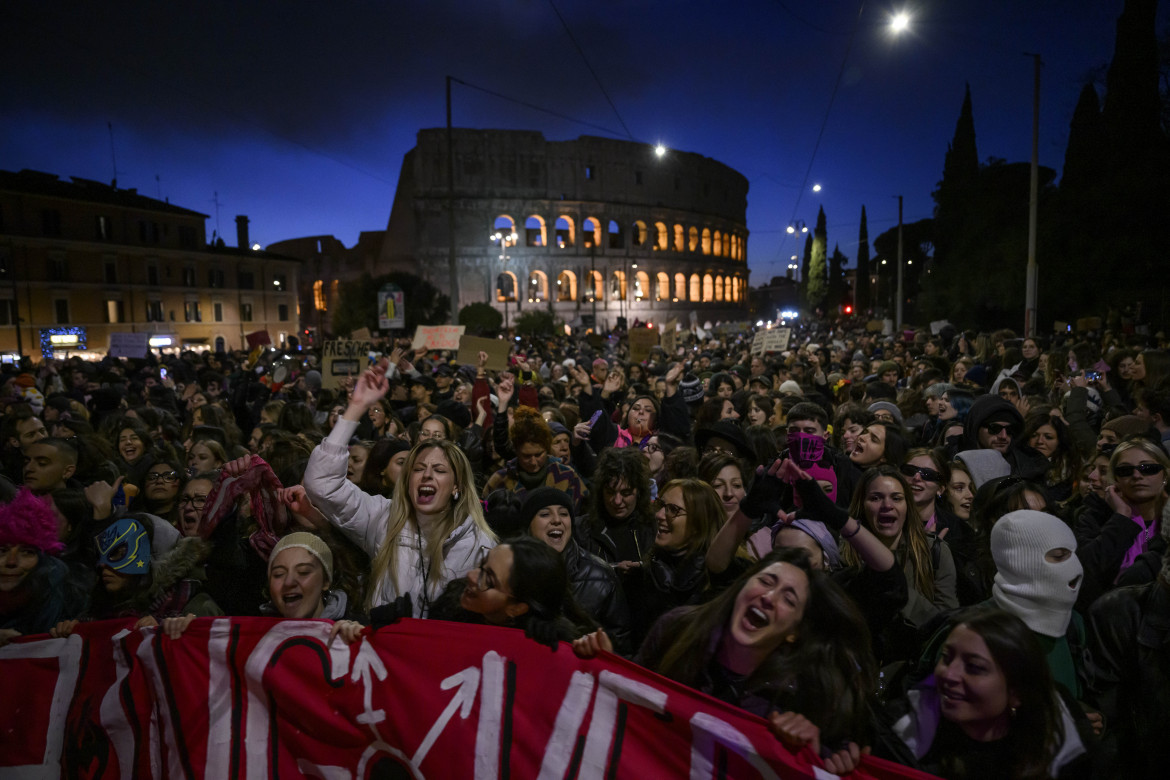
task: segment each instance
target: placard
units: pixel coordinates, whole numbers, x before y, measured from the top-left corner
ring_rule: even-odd
[[[325,342],[323,346],[321,376],[323,389],[339,389],[342,380],[349,376],[357,377],[368,364],[371,345],[368,340],[334,340]]]
[[[245,338],[247,345],[251,348],[264,345],[270,345],[272,342],[269,334],[267,330],[262,330],[246,334]]]
[[[378,296],[379,329],[387,330],[405,327],[404,294],[399,286],[389,283],[379,289]]]
[[[442,350],[458,350],[460,343],[460,339],[464,334],[466,326],[458,325],[442,325],[438,326],[418,326],[416,330],[412,344],[413,349]]]
[[[647,360],[653,347],[659,346],[659,333],[656,329],[644,327],[638,327],[629,331],[628,337],[629,341],[629,358],[631,362],[640,363]]]
[[[751,355],[757,355],[769,352],[781,352],[787,349],[791,334],[791,328],[775,328],[756,332],[751,349]]]
[[[109,334],[108,356],[113,357],[144,358],[149,352],[149,333],[117,332]]]
[[[372,341],[372,335],[368,327],[362,327],[351,332],[350,337],[352,340],[367,341]]]
[[[1098,316],[1090,317],[1078,318],[1075,323],[1075,328],[1076,332],[1081,333],[1088,331],[1093,331],[1100,330],[1102,326],[1102,318]]]
[[[483,351],[489,356],[485,365],[486,370],[503,371],[508,369],[508,358],[512,344],[508,340],[479,337],[466,334],[460,337],[458,346],[457,361],[460,365],[478,366],[478,352]]]
[[[675,352],[676,334],[678,326],[678,321],[676,317],[675,319],[668,320],[662,328],[660,334],[660,344],[665,354],[669,356]]]

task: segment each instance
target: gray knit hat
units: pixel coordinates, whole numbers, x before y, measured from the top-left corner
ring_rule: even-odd
[[[268,559],[268,570],[270,577],[274,561],[283,550],[290,548],[301,548],[306,550],[319,560],[323,568],[326,582],[332,582],[333,555],[329,547],[320,537],[308,532],[294,532],[281,538],[274,547]]]

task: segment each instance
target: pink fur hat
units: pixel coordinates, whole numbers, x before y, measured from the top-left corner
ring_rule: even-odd
[[[34,547],[46,553],[58,555],[64,548],[64,544],[58,540],[58,521],[48,499],[43,499],[36,496],[27,488],[21,488],[12,502],[4,506],[0,506],[0,545],[25,545]]]

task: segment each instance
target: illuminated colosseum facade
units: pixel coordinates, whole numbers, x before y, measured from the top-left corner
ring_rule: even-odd
[[[660,324],[677,318],[685,327],[693,311],[700,323],[744,318],[748,281],[746,211],[748,181],[739,172],[701,155],[670,150],[661,155],[650,145],[588,136],[569,141],[548,141],[539,132],[457,129],[453,131],[454,167],[454,229],[460,306],[487,300],[511,319],[534,308],[550,310],[565,323],[578,327],[614,328],[620,318]],[[416,147],[406,154],[379,265],[390,268],[417,263],[418,271],[445,292],[449,291],[449,195],[446,130],[421,130]]]

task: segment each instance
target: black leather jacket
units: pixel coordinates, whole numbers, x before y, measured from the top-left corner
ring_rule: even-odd
[[[1101,745],[1101,762],[1106,767],[1099,776],[1132,778],[1161,776],[1170,762],[1170,740],[1165,739],[1165,719],[1170,710],[1170,585],[1158,580],[1147,585],[1118,588],[1104,595],[1094,604],[1090,613],[1087,699],[1105,715],[1106,730]]]
[[[623,589],[616,573],[606,562],[582,549],[571,539],[562,554],[574,597],[579,607],[604,628],[613,642],[617,652],[624,655],[631,653],[635,648],[630,647],[630,617],[629,606]]]

